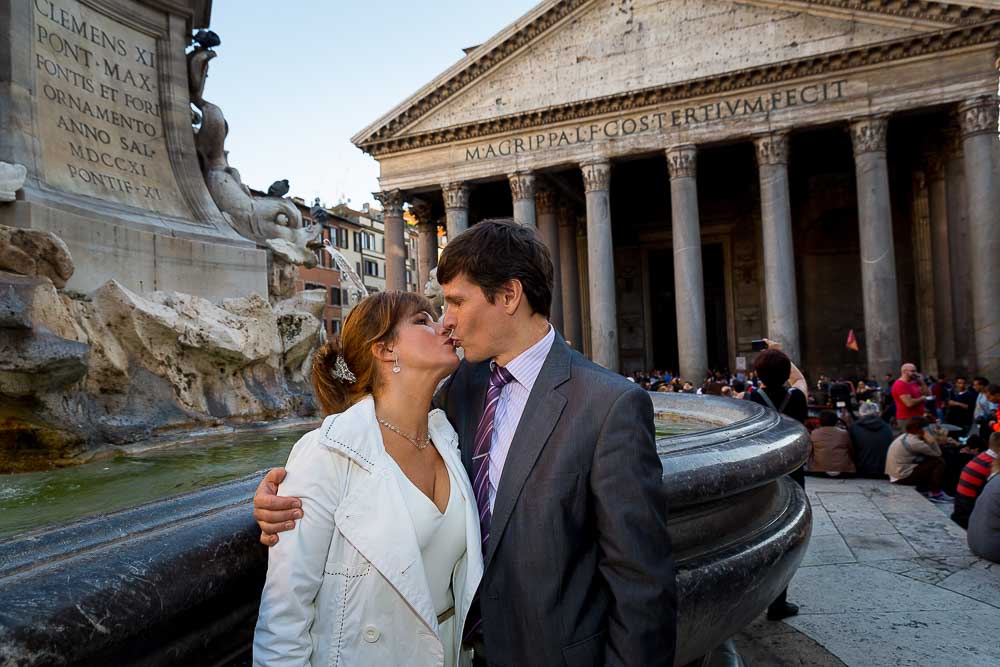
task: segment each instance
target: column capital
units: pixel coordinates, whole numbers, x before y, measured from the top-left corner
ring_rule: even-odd
[[[577,218],[571,207],[567,206],[560,206],[557,210],[557,219],[559,227],[570,227],[575,229],[577,225]]]
[[[535,177],[531,172],[523,171],[519,171],[508,174],[508,178],[512,194],[512,198],[516,201],[533,199],[535,195]]]
[[[851,121],[850,132],[855,156],[866,153],[885,152],[888,122],[888,116],[881,115],[859,118]]]
[[[469,202],[469,188],[465,183],[459,182],[445,183],[441,186],[443,195],[445,209],[464,209],[468,208]]]
[[[696,176],[696,169],[697,147],[692,144],[685,144],[671,147],[665,150],[670,180]]]
[[[425,224],[433,224],[431,219],[432,211],[432,207],[430,203],[421,199],[417,199],[411,202],[410,212],[417,222],[418,225]]]
[[[401,217],[404,200],[402,191],[397,189],[387,191],[375,192],[373,194],[374,198],[382,204],[385,217]]]
[[[547,187],[542,187],[537,189],[535,195],[536,209],[539,214],[550,214],[555,212],[556,206],[556,197],[554,192]]]
[[[960,125],[962,138],[979,134],[991,133],[996,135],[998,130],[998,105],[997,96],[988,95],[968,100],[960,104],[958,108],[958,118]]]
[[[580,167],[583,175],[585,192],[589,192],[609,189],[610,181],[610,161],[604,158],[599,158],[581,163]]]
[[[754,143],[756,150],[758,166],[769,165],[787,164],[788,150],[788,136],[787,132],[782,131],[780,132],[771,132],[754,137]]]

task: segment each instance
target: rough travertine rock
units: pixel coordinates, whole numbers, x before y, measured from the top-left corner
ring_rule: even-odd
[[[43,276],[48,278],[59,288],[63,288],[74,272],[74,264],[67,247],[61,239],[51,232],[21,229],[0,225],[0,270],[31,276]]]
[[[59,293],[48,278],[0,273],[0,471],[34,469],[69,462],[74,456],[104,445],[131,443],[161,431],[186,429],[226,421],[258,421],[311,413],[313,405],[308,385],[308,366],[322,330],[323,290],[306,292],[272,306],[265,297],[255,294],[214,303],[200,297],[174,292],[134,293],[112,279],[89,295]]]

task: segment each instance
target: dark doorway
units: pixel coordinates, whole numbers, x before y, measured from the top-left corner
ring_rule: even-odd
[[[648,257],[652,335],[653,364],[656,369],[679,372],[678,362],[676,314],[672,249],[650,250]],[[708,362],[710,370],[728,368],[729,360],[725,281],[724,250],[721,243],[702,245]],[[683,378],[697,384],[704,378]]]

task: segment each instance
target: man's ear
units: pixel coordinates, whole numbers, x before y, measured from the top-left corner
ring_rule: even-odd
[[[504,308],[507,315],[513,315],[517,310],[523,299],[523,286],[519,279],[515,278],[507,281],[500,287],[497,296]]]

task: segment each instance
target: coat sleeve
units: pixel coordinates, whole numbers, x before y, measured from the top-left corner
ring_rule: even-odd
[[[294,447],[286,464],[287,476],[279,490],[280,495],[300,497],[304,514],[293,530],[282,533],[278,543],[269,549],[268,567],[253,644],[253,665],[277,666],[308,665],[312,650],[310,632],[316,613],[315,602],[321,583],[334,529],[334,515],[342,483],[338,482],[337,455],[318,443],[313,432],[303,437]]]
[[[656,452],[652,403],[648,394],[636,386],[625,391],[613,404],[599,436],[595,451],[590,482],[594,501],[597,532],[601,555],[598,567],[612,595],[605,660],[608,665],[673,666],[676,638],[676,601],[675,576],[671,544],[667,529],[666,495],[662,479],[662,466]]]

